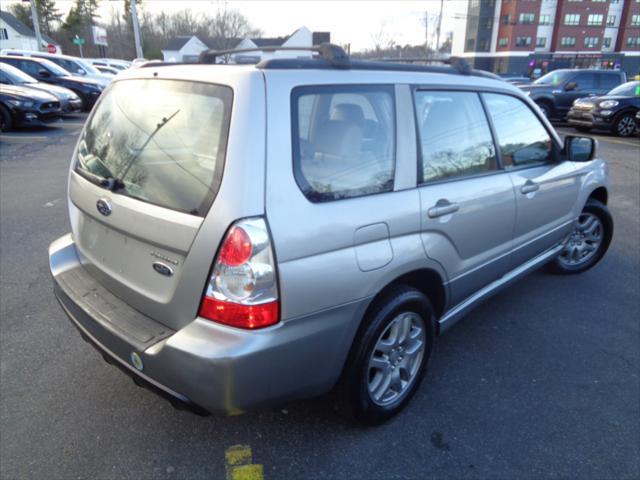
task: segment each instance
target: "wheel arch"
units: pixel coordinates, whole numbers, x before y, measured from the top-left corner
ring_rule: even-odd
[[[383,286],[372,296],[366,306],[362,309],[362,313],[358,321],[357,327],[353,331],[353,335],[349,341],[348,352],[343,361],[339,377],[336,381],[336,385],[340,383],[344,377],[345,371],[353,354],[357,339],[361,336],[361,333],[366,326],[365,320],[370,313],[376,306],[378,301],[383,298],[399,286],[407,286],[415,288],[424,294],[429,300],[434,310],[434,315],[436,319],[435,332],[436,336],[439,335],[439,329],[438,320],[444,313],[447,307],[448,295],[448,290],[447,285],[441,274],[435,268],[425,267],[410,270],[398,275]]]
[[[419,268],[399,275],[387,283],[381,288],[377,292],[371,299],[360,321],[360,326],[375,304],[397,286],[404,285],[415,288],[424,294],[429,300],[433,308],[436,319],[442,317],[446,308],[448,297],[448,291],[446,283],[439,272],[432,268]]]
[[[607,205],[608,201],[608,191],[605,186],[600,186],[596,188],[589,194],[587,200],[592,199],[596,200],[605,205]]]
[[[615,132],[615,128],[618,121],[623,115],[629,114],[633,117],[635,122],[635,116],[637,112],[640,109],[634,107],[630,105],[624,107],[614,114],[612,122],[612,128]]]
[[[625,114],[630,114],[633,116],[636,114],[639,109],[631,105],[627,105],[622,108],[617,112],[615,113],[614,117],[614,121],[617,121],[619,117]]]
[[[537,104],[543,104],[550,108],[552,112],[555,110],[555,100],[553,97],[547,96],[541,96],[531,100]]]

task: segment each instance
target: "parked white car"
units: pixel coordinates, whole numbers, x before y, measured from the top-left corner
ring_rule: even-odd
[[[86,59],[89,61],[96,67],[104,66],[112,68],[121,71],[125,70],[131,67],[131,62],[124,60],[119,59],[103,58],[99,58],[97,59]]]

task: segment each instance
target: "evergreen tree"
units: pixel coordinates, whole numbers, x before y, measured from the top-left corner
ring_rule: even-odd
[[[74,6],[71,7],[63,24],[62,27],[68,34],[70,38],[76,35],[81,35],[88,31],[88,26],[89,28],[97,17],[98,0],[76,0]]]
[[[54,29],[52,24],[61,20],[62,16],[56,8],[54,0],[36,0],[36,6],[41,30],[48,34],[52,33]]]
[[[54,22],[59,22],[62,16],[58,11],[53,0],[36,0],[36,8],[38,16],[40,29],[43,33],[49,34],[54,30],[53,26]],[[9,5],[9,11],[20,21],[30,28],[32,28],[33,24],[30,5],[21,3]]]
[[[26,25],[31,28],[32,23],[30,6],[22,3],[11,4],[8,8],[9,12],[15,16],[18,20]]]

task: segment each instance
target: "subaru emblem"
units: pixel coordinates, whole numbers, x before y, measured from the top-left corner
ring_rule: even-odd
[[[173,269],[167,265],[163,263],[159,262],[154,262],[152,266],[155,271],[161,275],[169,277],[173,275]]]
[[[137,352],[132,352],[130,356],[130,360],[133,365],[137,370],[142,371],[144,367],[143,363],[141,358]]]
[[[105,198],[101,198],[97,200],[96,207],[97,209],[102,215],[106,216],[110,215],[112,211],[112,206],[109,200]]]

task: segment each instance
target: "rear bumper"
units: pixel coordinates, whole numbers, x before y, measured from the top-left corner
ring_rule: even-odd
[[[174,405],[185,407],[197,413],[214,412],[238,413],[254,407],[317,395],[328,391],[336,382],[341,372],[360,318],[367,304],[364,300],[302,318],[285,321],[273,327],[255,331],[236,329],[198,318],[180,330],[174,332],[131,308],[98,285],[81,265],[71,235],[66,235],[50,245],[49,253],[56,297],[72,322],[84,337],[108,360],[133,377],[135,381],[169,399]],[[132,356],[134,352],[142,362],[142,369],[134,368]]]

